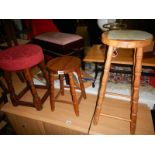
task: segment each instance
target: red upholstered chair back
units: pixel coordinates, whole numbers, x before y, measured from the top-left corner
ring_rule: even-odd
[[[51,19],[32,19],[31,22],[31,31],[32,29],[31,35],[34,36],[35,36],[42,33],[47,32],[59,32],[59,30],[56,26]]]
[[[49,32],[59,32],[59,30],[55,24],[53,23],[52,19],[33,19],[29,20],[24,20],[25,23],[27,27],[29,27],[31,31],[28,35],[28,39],[30,39],[30,41],[33,37],[42,33]],[[45,62],[46,62],[52,58],[52,57],[45,54],[44,53]]]

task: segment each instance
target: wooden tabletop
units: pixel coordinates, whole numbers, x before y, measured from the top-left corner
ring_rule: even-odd
[[[86,52],[87,53],[83,61],[87,62],[91,62],[104,63],[105,59],[105,47],[102,46],[102,49],[101,46],[102,45],[93,45],[93,46],[87,49]],[[112,63],[117,64],[122,64],[131,65],[133,64],[132,60],[133,62],[132,54],[133,56],[133,50],[131,49],[117,49],[118,53],[117,57],[113,57],[112,62]],[[153,53],[147,52],[145,53],[144,54],[142,65],[144,66],[148,66],[155,67],[155,55],[151,54]]]

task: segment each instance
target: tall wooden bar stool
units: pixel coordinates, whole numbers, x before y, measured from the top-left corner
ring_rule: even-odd
[[[55,109],[55,102],[72,103],[73,105],[76,116],[79,116],[79,104],[82,98],[86,99],[86,95],[84,86],[82,81],[80,68],[81,64],[81,60],[79,58],[72,56],[64,56],[62,57],[58,57],[51,60],[47,63],[47,67],[50,73],[51,91],[50,96],[51,110],[54,111]],[[60,100],[57,99],[61,92],[61,95],[64,95],[64,88],[69,88],[66,86],[64,86],[64,80],[63,82],[64,76],[66,73],[69,77],[69,85],[72,98],[72,102]],[[55,98],[54,91],[54,75],[57,74],[59,75],[60,83],[60,90],[56,96]],[[73,72],[76,72],[78,77],[78,80],[80,84],[80,88],[75,87],[74,81]],[[78,100],[75,89],[79,89],[81,90],[81,94]]]
[[[132,81],[133,83],[131,95],[131,109],[130,118],[129,120],[125,119],[123,120],[126,120],[130,122],[130,132],[131,134],[135,134],[138,106],[139,92],[140,80],[142,64],[143,52],[143,48],[151,44],[152,42],[153,36],[150,34],[146,32],[137,30],[111,30],[113,31],[109,31],[102,34],[102,42],[107,45],[109,46],[107,56],[104,67],[104,73],[102,79],[99,95],[97,102],[97,104],[94,116],[94,120],[93,120],[95,125],[98,124],[100,114],[102,116],[107,116],[106,114],[102,113],[102,106],[105,95],[107,82],[108,80],[109,72],[113,55],[117,52],[117,48],[129,48],[134,49],[133,60],[133,76]],[[110,115],[110,117],[112,117],[117,118],[114,116]]]
[[[45,68],[44,62],[44,58],[43,54],[42,49],[40,46],[31,44],[26,44],[28,45],[22,45],[11,47],[5,50],[0,52],[0,68],[3,69],[4,73],[4,77],[6,81],[10,94],[10,98],[14,106],[21,105],[29,106],[34,107],[38,110],[40,110],[42,109],[42,105],[47,98],[49,94],[49,78],[48,73]],[[26,80],[27,80],[27,84],[25,88],[17,95],[15,91],[15,90],[11,76],[12,74],[12,72],[23,72],[24,75]],[[47,86],[34,85],[33,78],[31,71],[31,68],[37,65],[40,68],[47,82]],[[33,101],[31,102],[22,101],[20,100],[23,96],[28,90],[32,90],[31,91],[33,97]],[[43,89],[47,89],[47,90],[41,99],[40,96],[39,98],[36,88]]]

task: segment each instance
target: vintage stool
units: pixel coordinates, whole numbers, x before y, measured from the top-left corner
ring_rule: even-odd
[[[117,52],[117,48],[129,48],[134,49],[133,62],[133,78],[132,82],[133,82],[131,98],[131,109],[130,120],[125,119],[121,118],[121,119],[126,120],[130,122],[130,132],[131,134],[135,134],[138,106],[139,92],[140,80],[142,64],[143,52],[143,48],[151,44],[152,42],[153,36],[147,32],[135,30],[112,30],[102,34],[102,42],[105,44],[109,46],[106,61],[105,60],[104,73],[102,79],[101,86],[97,103],[97,105],[94,116],[94,122],[95,126],[98,123],[100,115],[107,116],[107,115],[101,112],[104,97],[105,97],[106,86],[108,81],[108,79],[111,63],[112,58],[115,52],[116,54]],[[117,117],[109,115],[111,116],[110,117],[116,118]]]
[[[59,32],[47,32],[34,36],[32,42],[41,46],[42,47],[45,54],[50,55],[55,57],[60,56],[76,56],[80,58],[82,62],[82,67],[84,70],[84,62],[82,61],[84,57],[84,40],[80,35],[74,34],[65,33]]]
[[[42,109],[42,105],[47,98],[49,94],[49,78],[48,73],[45,68],[44,61],[43,63],[44,58],[43,54],[42,49],[40,46],[31,44],[26,44],[28,45],[21,45],[12,47],[0,52],[0,68],[3,69],[5,78],[10,94],[10,96],[13,106],[22,105],[34,107],[38,110],[40,110]],[[17,95],[15,92],[15,89],[12,82],[11,75],[12,72],[23,72],[24,75],[26,80],[27,80],[27,84],[25,88]],[[40,68],[47,82],[47,86],[34,85],[31,70],[32,67],[36,66],[37,64],[39,68]],[[33,102],[28,102],[19,100],[23,97],[22,96],[30,89],[33,97]],[[47,89],[47,90],[42,98],[41,98],[38,96],[36,88],[42,89]]]
[[[74,102],[68,102],[71,103],[73,103],[73,105],[76,116],[79,116],[79,104],[83,96],[84,100],[86,97],[86,95],[84,86],[82,81],[80,68],[81,62],[79,58],[71,56],[65,56],[61,57],[58,57],[51,60],[47,63],[47,67],[50,73],[51,91],[50,96],[51,110],[54,111],[55,109],[55,102],[60,102],[69,103],[66,101],[60,100],[57,99],[57,98],[61,92],[61,95],[64,95],[64,88],[69,88],[66,86],[64,86],[64,80],[63,82],[64,76],[64,74],[67,74],[69,77],[70,93],[71,91],[72,101]],[[54,74],[58,74],[60,79],[60,90],[56,96],[55,98],[54,96]],[[81,94],[78,100],[75,89],[76,89],[74,82],[73,72],[76,72],[78,77],[78,80],[80,84]]]

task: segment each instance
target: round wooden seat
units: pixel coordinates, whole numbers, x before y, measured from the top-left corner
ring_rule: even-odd
[[[50,61],[47,65],[48,69],[52,72],[56,74],[57,74],[59,70],[60,72],[63,71],[65,75],[66,74],[70,72],[72,72],[79,68],[80,68],[81,62],[81,60],[79,58],[71,56],[65,56],[63,57],[58,57]]]
[[[153,37],[152,34],[151,34],[147,32],[136,30],[111,30],[111,31],[103,33],[102,36],[102,42],[107,45],[119,48],[134,48],[145,47],[151,44],[152,42]]]
[[[104,72],[102,79],[101,86],[98,97],[97,104],[94,116],[94,125],[98,124],[99,118],[99,116],[107,116],[107,114],[103,113],[102,112],[102,106],[105,95],[106,89],[106,87],[108,80],[110,69],[112,58],[114,53],[117,49],[118,48],[132,48],[134,49],[133,60],[133,76],[132,81],[133,85],[132,86],[131,101],[131,106],[130,119],[128,120],[125,118],[121,118],[116,116],[108,115],[109,116],[113,118],[128,121],[130,122],[130,132],[131,134],[135,134],[136,126],[137,114],[138,110],[139,90],[141,73],[142,65],[143,52],[143,48],[151,44],[152,42],[153,37],[150,33],[142,31],[136,30],[112,30],[102,34],[102,42],[105,44],[109,46],[103,72]]]
[[[72,102],[68,102],[71,103],[73,103],[73,105],[76,116],[79,116],[79,110],[78,106],[80,102],[82,95],[85,99],[86,97],[86,95],[84,87],[81,76],[80,65],[81,65],[81,61],[79,58],[72,56],[64,56],[62,57],[58,57],[53,59],[48,62],[47,67],[50,73],[51,91],[50,96],[51,110],[54,111],[55,109],[55,101],[57,102],[61,102],[68,103],[67,101],[59,100],[57,98],[60,93],[58,93],[57,97],[55,97],[54,92],[54,74],[58,74],[60,79],[60,89],[61,95],[64,95],[64,75],[67,74],[69,78],[69,85],[72,98]],[[75,89],[74,78],[73,72],[77,72],[76,73],[78,77],[78,80],[80,84],[81,95],[78,100]]]
[[[49,79],[48,74],[45,67],[44,62],[43,63],[44,58],[43,54],[42,49],[40,46],[32,44],[29,44],[25,45],[20,45],[12,47],[9,48],[1,52],[0,53],[0,68],[3,69],[6,82],[7,83],[10,95],[10,98],[14,106],[21,105],[29,106],[34,107],[38,110],[40,110],[42,109],[42,105],[47,98],[49,94]],[[27,84],[25,88],[18,94],[15,93],[15,87],[13,84],[13,82],[11,76],[12,72],[22,72],[24,76],[27,81]],[[45,86],[35,85],[33,81],[33,77],[31,72],[31,68],[35,66],[38,65],[42,72],[47,82],[47,85]],[[33,101],[32,102],[22,101],[20,100],[28,90],[31,90]],[[41,99],[40,96],[39,98],[36,88],[44,89],[48,89],[47,90]]]

